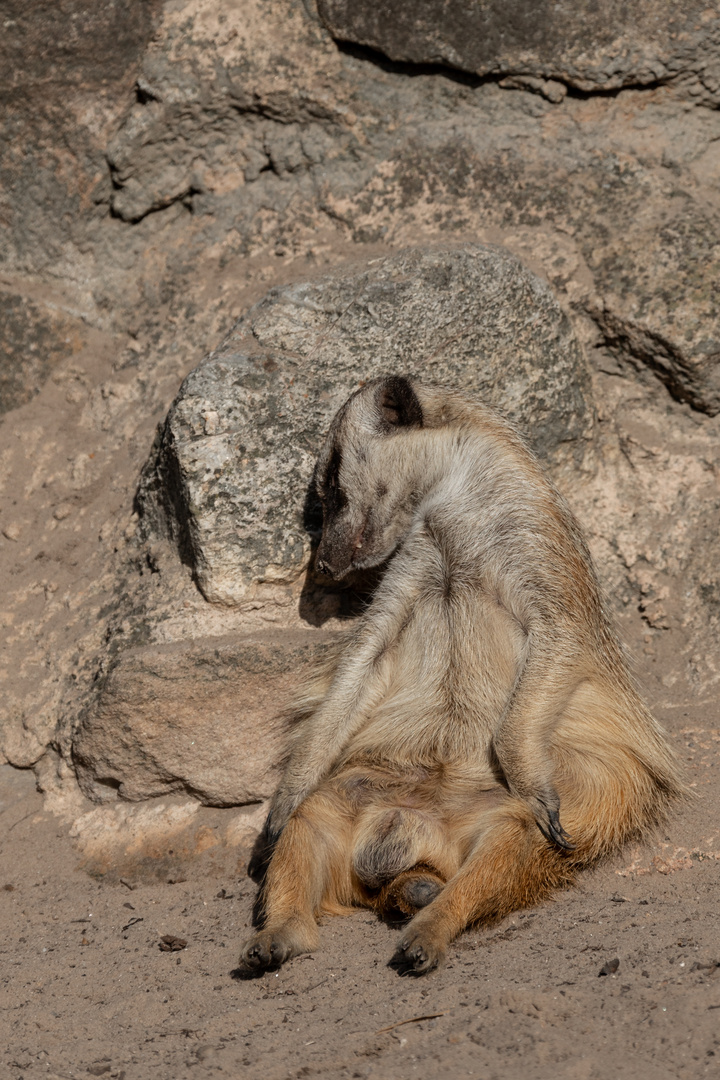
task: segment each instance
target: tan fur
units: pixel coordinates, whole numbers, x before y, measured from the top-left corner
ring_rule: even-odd
[[[397,376],[375,381],[351,397],[335,419],[317,465],[316,483],[324,504],[324,527],[316,565],[334,578],[388,562],[380,584],[341,652],[331,659],[304,696],[285,774],[265,829],[272,854],[262,892],[264,927],[245,946],[241,962],[254,969],[268,968],[317,945],[316,917],[360,904],[414,916],[401,936],[396,963],[422,973],[437,965],[450,941],[469,924],[491,922],[572,882],[577,872],[655,826],[685,788],[663,733],[640,700],[602,603],[592,562],[576,521],[517,432],[494,411],[459,394]]]

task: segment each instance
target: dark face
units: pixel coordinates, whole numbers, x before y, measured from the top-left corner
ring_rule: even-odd
[[[405,462],[398,441],[401,431],[422,426],[422,411],[410,381],[399,377],[391,377],[371,384],[351,398],[336,416],[317,465],[316,484],[323,506],[323,531],[316,558],[316,570],[335,580],[340,580],[353,570],[362,570],[377,566],[391,555],[407,529],[411,513]]]
[[[318,486],[323,508],[323,531],[316,557],[316,570],[338,581],[353,569],[358,553],[362,551],[363,537],[366,530],[366,514],[354,512],[341,481],[342,453],[339,444],[333,443],[325,474]]]

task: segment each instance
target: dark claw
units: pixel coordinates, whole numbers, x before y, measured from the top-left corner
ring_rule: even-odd
[[[279,826],[274,823],[272,811],[271,811],[266,821],[264,829],[265,841],[268,847],[273,851],[283,831],[283,826]]]
[[[569,852],[576,850],[575,846],[571,841],[570,837],[561,824],[558,810],[546,809],[547,821],[545,828],[539,820],[537,823],[540,830],[547,839],[562,849]]]
[[[256,882],[261,881],[264,877],[270,860],[270,856],[264,844],[255,848],[251,856],[248,864],[247,873],[250,879]]]
[[[390,962],[390,966],[394,967],[402,975],[414,974],[416,975],[425,974],[434,969],[438,964],[440,957],[436,955],[431,955],[430,951],[417,941],[413,943],[406,940],[400,943]]]

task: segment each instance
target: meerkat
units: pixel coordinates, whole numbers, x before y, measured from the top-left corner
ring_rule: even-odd
[[[284,775],[271,806],[264,837],[269,856],[260,895],[261,927],[242,949],[241,964],[257,972],[318,946],[317,917],[362,905],[408,917],[393,960],[398,969],[426,973],[441,961],[449,943],[469,925],[489,924],[572,883],[579,871],[655,827],[686,788],[665,735],[639,697],[605,608],[589,551],[573,514],[515,428],[492,409],[462,394],[406,377],[392,376],[373,381],[351,396],[335,417],[317,463],[314,481],[323,506],[323,528],[315,569],[338,582],[355,570],[387,566],[373,597],[342,647],[304,693]]]

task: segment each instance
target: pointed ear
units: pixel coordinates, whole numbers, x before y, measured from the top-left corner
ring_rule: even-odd
[[[404,427],[423,427],[423,414],[421,405],[411,380],[402,376],[390,376],[382,380],[378,387],[377,398],[377,404],[383,430],[388,431],[392,429]]]

